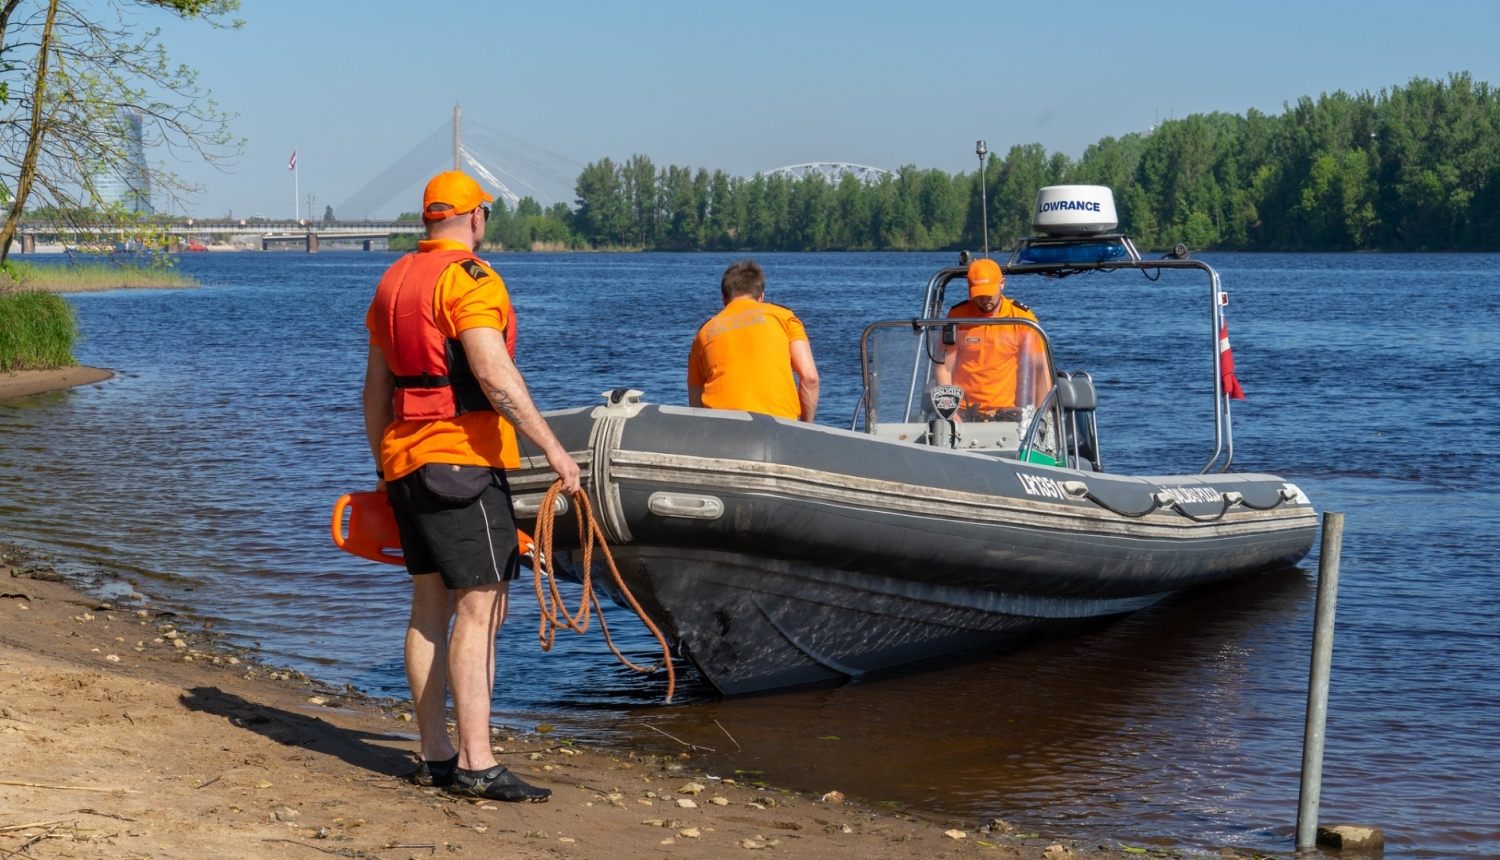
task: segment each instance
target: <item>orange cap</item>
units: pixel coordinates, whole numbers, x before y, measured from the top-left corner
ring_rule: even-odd
[[[981,258],[971,263],[967,270],[967,280],[971,297],[982,295],[993,296],[998,295],[1004,286],[1004,277],[999,266],[993,259]]]
[[[439,220],[469,213],[483,203],[493,202],[494,198],[483,191],[476,181],[460,171],[449,171],[439,174],[429,181],[425,187],[423,201],[423,217],[428,220]],[[434,204],[446,204],[454,208],[440,212],[429,212],[428,207]]]

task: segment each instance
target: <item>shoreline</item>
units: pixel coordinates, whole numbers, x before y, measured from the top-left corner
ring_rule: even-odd
[[[580,744],[545,732],[492,728],[497,759],[528,780],[555,790],[551,803],[535,805],[472,802],[414,786],[402,777],[414,768],[417,747],[409,702],[369,699],[351,688],[335,689],[299,672],[265,666],[253,650],[217,644],[224,633],[132,594],[104,603],[75,589],[36,553],[0,542],[0,752],[11,784],[0,787],[0,828],[45,821],[35,829],[0,830],[0,848],[14,851],[26,838],[54,828],[33,850],[43,858],[68,849],[56,842],[93,842],[105,856],[194,854],[211,843],[226,857],[309,856],[308,848],[350,856],[391,858],[428,857],[439,847],[461,855],[620,857],[718,856],[762,848],[804,857],[868,859],[872,852],[898,846],[902,856],[989,856],[1047,860],[1139,856],[1148,850],[1023,834],[1004,822],[959,821],[856,799],[857,786],[843,786],[849,800],[744,783],[697,770],[690,755]]]
[[[70,367],[39,370],[25,370],[0,373],[0,401],[107,381],[115,377],[115,372],[105,369],[78,365]]]

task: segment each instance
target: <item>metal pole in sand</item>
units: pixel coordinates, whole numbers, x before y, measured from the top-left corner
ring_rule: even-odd
[[[1316,844],[1333,642],[1336,603],[1344,519],[1343,513],[1324,512],[1315,611],[1315,617],[1296,834],[1296,851],[1314,850]]]

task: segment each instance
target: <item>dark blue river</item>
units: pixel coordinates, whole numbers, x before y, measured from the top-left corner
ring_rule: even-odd
[[[1328,729],[1322,821],[1383,825],[1393,852],[1415,857],[1500,855],[1500,575],[1495,561],[1500,542],[1500,257],[1456,255],[1202,255],[1223,274],[1238,373],[1249,399],[1235,405],[1236,468],[1277,473],[1305,488],[1318,507],[1348,514]],[[675,746],[644,723],[719,751],[694,760],[714,774],[754,768],[775,784],[842,792],[970,820],[997,816],[1031,829],[1105,842],[1290,851],[1295,812],[1317,552],[1298,569],[1178,597],[1091,634],[1001,657],[878,682],[721,702],[686,670],[684,704],[661,707],[662,678],[638,678],[617,665],[599,638],[566,635],[550,655],[540,652],[529,579],[515,587],[515,611],[501,634],[496,721],[522,727],[544,720],[575,736],[665,750]],[[123,374],[103,385],[0,402],[0,535],[68,558],[64,569],[103,589],[129,587],[215,624],[275,662],[382,695],[407,696],[399,662],[408,588],[404,571],[342,555],[328,539],[332,501],[372,483],[358,400],[366,341],[361,318],[389,253],[188,254],[180,265],[208,286],[186,291],[127,291],[73,296],[83,329],[79,360]],[[1053,340],[1061,368],[1091,370],[1100,390],[1101,451],[1110,470],[1155,475],[1197,471],[1212,450],[1209,291],[1202,275],[1117,273],[1056,280],[1013,278],[1006,293],[1033,307]],[[601,391],[630,384],[655,402],[686,403],[685,362],[694,330],[715,311],[724,255],[510,254],[495,257],[520,313],[519,362],[542,409],[597,403]],[[869,321],[914,316],[928,275],[954,259],[948,254],[763,254],[769,300],[792,306],[806,323],[824,379],[819,421],[847,426],[859,387],[858,334]],[[627,650],[649,658],[653,644],[623,610],[611,614]]]

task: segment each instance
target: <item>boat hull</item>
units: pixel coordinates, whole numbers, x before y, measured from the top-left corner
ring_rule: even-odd
[[[547,420],[585,469],[587,486],[630,588],[687,657],[725,694],[735,694],[854,677],[952,652],[1003,645],[1031,634],[1069,629],[1143,608],[1174,591],[1295,564],[1311,547],[1317,524],[1310,503],[1282,479],[1268,475],[1126,477],[1027,464],[977,453],[937,449],[752,414],[633,404],[551,414]],[[553,477],[540,458],[533,456],[512,477],[523,528],[535,519],[527,504]],[[571,516],[559,517],[557,549],[577,547]],[[1153,493],[1172,492],[1177,506],[1153,510]],[[1072,496],[1063,486],[1082,481],[1092,498]]]

